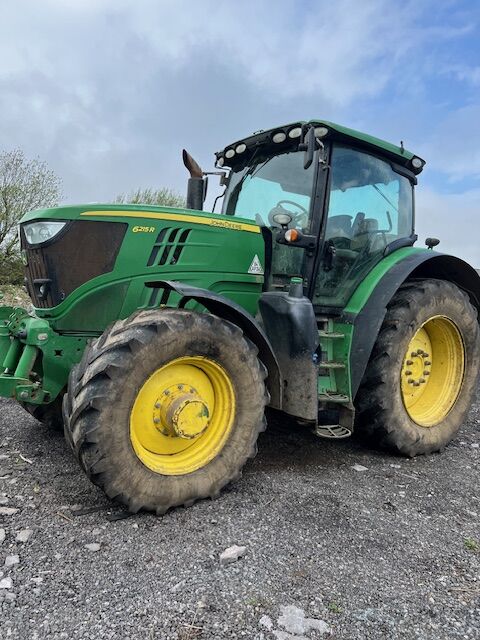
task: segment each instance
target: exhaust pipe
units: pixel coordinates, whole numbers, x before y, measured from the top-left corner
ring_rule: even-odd
[[[203,205],[206,197],[207,189],[207,181],[201,168],[189,153],[183,148],[182,158],[183,156],[183,162],[190,174],[190,177],[188,181],[186,205],[187,209],[203,210]]]

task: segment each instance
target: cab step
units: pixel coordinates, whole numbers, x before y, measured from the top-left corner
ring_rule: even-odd
[[[318,334],[320,338],[339,339],[343,339],[345,336],[345,334],[336,332],[332,332],[320,330],[319,329]]]
[[[335,425],[318,425],[313,431],[315,435],[322,438],[331,439],[343,439],[351,436],[353,431],[339,424]]]
[[[322,369],[322,368],[327,369],[344,369],[345,367],[345,363],[341,362],[331,361],[321,361],[321,359],[318,363],[319,368]]]
[[[319,402],[326,402],[342,404],[348,404],[350,401],[350,397],[347,395],[334,392],[325,391],[324,393],[319,393],[318,398]]]

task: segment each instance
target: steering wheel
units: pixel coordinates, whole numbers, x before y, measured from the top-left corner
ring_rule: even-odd
[[[283,213],[284,212],[292,216],[292,222],[297,226],[301,227],[303,224],[305,227],[308,222],[308,210],[298,203],[293,201],[287,200],[280,200],[273,209],[269,212],[268,217],[269,222],[271,227],[278,227],[279,225],[273,220],[273,216],[279,213]],[[295,213],[283,207],[284,204],[291,205],[299,209],[299,213],[295,214]],[[283,211],[279,211],[280,208]]]

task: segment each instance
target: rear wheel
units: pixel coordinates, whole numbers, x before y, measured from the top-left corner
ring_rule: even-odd
[[[465,419],[475,393],[480,361],[480,343],[477,313],[466,294],[450,282],[429,279],[408,282],[401,287],[390,303],[356,400],[358,416],[357,432],[376,444],[409,456],[441,450],[455,435]]]
[[[257,435],[264,427],[264,412],[267,396],[264,383],[265,369],[257,357],[256,349],[235,325],[211,315],[173,309],[158,311],[143,311],[126,320],[115,323],[97,342],[90,346],[80,364],[72,370],[64,405],[65,435],[87,475],[111,497],[123,502],[133,512],[143,509],[164,513],[171,506],[188,505],[201,498],[216,496],[223,486],[238,476],[247,459],[255,455]]]

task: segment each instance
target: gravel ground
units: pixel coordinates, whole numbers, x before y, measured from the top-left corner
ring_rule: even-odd
[[[429,639],[480,638],[479,520],[480,407],[477,402],[459,436],[443,454],[409,460],[369,451],[353,440],[333,443],[315,438],[303,428],[283,421],[274,422],[260,439],[257,459],[247,465],[242,480],[225,491],[217,501],[204,501],[188,509],[176,509],[160,519],[146,513],[115,520],[122,512],[87,481],[58,434],[50,432],[9,400],[0,401],[0,514],[0,527],[5,530],[4,542],[0,533],[0,638],[19,638],[211,639],[240,638],[267,640],[414,638]],[[246,547],[245,555],[235,563],[221,567],[218,555],[234,544]],[[32,530],[27,542],[15,540],[19,531]],[[7,516],[10,507],[19,511]]]

